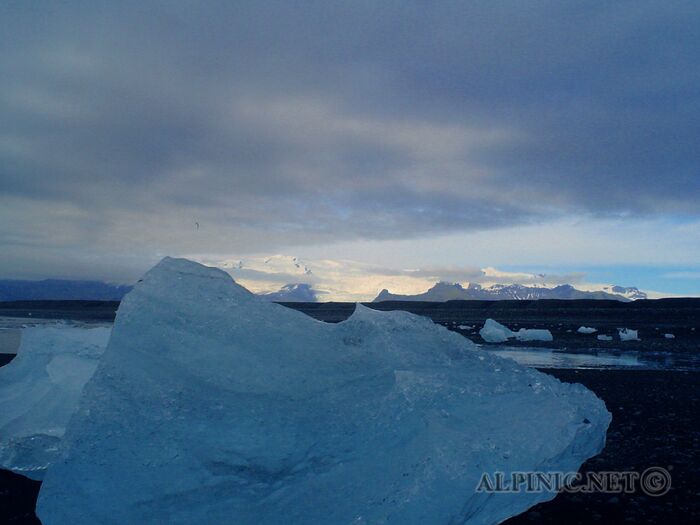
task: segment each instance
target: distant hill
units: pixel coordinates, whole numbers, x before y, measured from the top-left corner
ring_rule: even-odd
[[[269,301],[282,302],[313,302],[317,301],[317,292],[308,284],[287,284],[280,289],[279,291],[265,294],[257,294],[262,298]]]
[[[130,291],[132,287],[127,285],[116,285],[99,281],[46,279],[38,281],[24,280],[0,280],[0,301],[45,300],[83,300],[120,301],[126,293]]]
[[[391,301],[419,301],[442,302],[450,300],[522,300],[545,299],[564,299],[568,300],[583,299],[598,299],[615,300],[625,302],[637,299],[646,299],[646,294],[635,288],[625,288],[617,286],[606,287],[607,291],[589,291],[579,290],[568,284],[553,287],[529,286],[517,284],[503,285],[499,284],[486,287],[471,282],[466,289],[459,284],[438,282],[430,289],[424,293],[413,295],[403,295],[393,294],[384,288],[372,302]]]

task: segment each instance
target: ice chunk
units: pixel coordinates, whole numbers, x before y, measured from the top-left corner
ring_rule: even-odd
[[[550,331],[546,329],[530,329],[520,328],[518,332],[514,332],[503,325],[492,319],[487,319],[483,327],[479,332],[482,338],[488,342],[495,343],[506,342],[509,338],[514,338],[521,341],[552,341],[553,337]]]
[[[0,369],[0,466],[35,479],[41,479],[48,464],[56,458],[59,452],[58,446],[70,417],[75,412],[82,389],[95,370],[99,359],[106,345],[110,330],[104,327],[88,329],[66,326],[24,328],[18,353],[10,363]]]
[[[675,337],[675,335],[671,333],[665,333],[664,336],[667,339],[674,339]]]
[[[591,327],[582,326],[577,329],[578,334],[579,333],[584,334],[592,334],[598,331],[596,330],[598,329]]]
[[[515,338],[520,341],[552,341],[553,337],[549,329],[528,329],[522,328],[514,334]]]
[[[328,324],[253,296],[223,272],[183,260],[164,259],[141,280],[121,303],[108,347],[65,434],[65,456],[48,469],[36,508],[44,525],[109,523],[236,524],[402,523],[497,523],[537,503],[555,497],[554,493],[481,494],[475,490],[483,472],[537,470],[571,471],[602,449],[610,416],[603,402],[581,385],[561,383],[554,378],[479,349],[467,339],[425,318],[404,312],[380,312],[358,305],[353,315],[342,323]]]
[[[618,329],[619,337],[621,341],[639,341],[638,335],[638,331],[626,328]]]
[[[515,337],[515,333],[503,325],[492,319],[487,319],[479,332],[480,336],[487,342],[496,343],[505,342],[509,339]]]
[[[597,339],[603,341],[612,341],[613,339],[613,337],[608,335],[601,334],[597,336]]]

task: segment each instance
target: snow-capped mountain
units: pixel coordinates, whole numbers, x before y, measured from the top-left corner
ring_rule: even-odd
[[[612,294],[617,295],[621,295],[625,297],[630,300],[646,299],[647,295],[645,292],[641,291],[636,287],[624,287],[618,286],[612,285],[614,286],[606,286],[602,287],[602,291]]]
[[[577,289],[568,284],[551,287],[539,286],[529,286],[517,284],[496,284],[488,286],[484,286],[471,282],[466,288],[456,283],[437,282],[431,289],[423,293],[414,295],[401,295],[393,294],[384,288],[372,302],[391,301],[425,301],[440,302],[450,300],[507,300],[558,299],[603,299],[623,301],[628,301],[646,298],[646,294],[635,288],[625,288],[617,286],[610,286],[605,290],[586,291]]]
[[[288,284],[282,287],[279,291],[275,292],[259,294],[258,295],[268,301],[281,302],[316,302],[318,299],[318,292],[313,289],[311,285],[302,283],[298,283],[296,284]]]

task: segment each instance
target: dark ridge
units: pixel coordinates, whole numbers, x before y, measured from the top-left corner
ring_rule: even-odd
[[[40,301],[18,301],[0,302],[0,316],[52,319],[60,319],[90,321],[113,321],[120,301],[96,301],[74,300],[42,300]]]
[[[442,302],[420,301],[384,301],[376,303],[361,303],[368,307],[382,311],[403,310],[430,317],[437,322],[481,322],[490,317],[504,321],[511,319],[527,321],[548,320],[567,318],[575,319],[582,324],[593,323],[603,326],[612,326],[623,321],[656,322],[658,327],[667,324],[675,325],[680,321],[700,322],[700,298],[666,298],[662,299],[649,299],[624,302],[613,300],[582,299],[574,300],[549,299],[529,300],[454,300]],[[0,314],[5,316],[84,320],[113,320],[120,302],[115,301],[43,300],[39,301],[18,301],[0,302]],[[328,322],[339,322],[349,317],[355,309],[355,303],[345,302],[278,302],[285,306],[305,313],[315,318]]]

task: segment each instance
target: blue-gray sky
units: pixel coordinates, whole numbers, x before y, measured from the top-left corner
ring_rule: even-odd
[[[115,280],[131,280],[163,254],[220,257],[282,253],[410,268],[422,266],[540,268],[552,273],[608,271],[618,282],[677,293],[700,293],[700,5],[696,2],[192,2],[5,1],[0,8],[0,277],[96,277]]]

